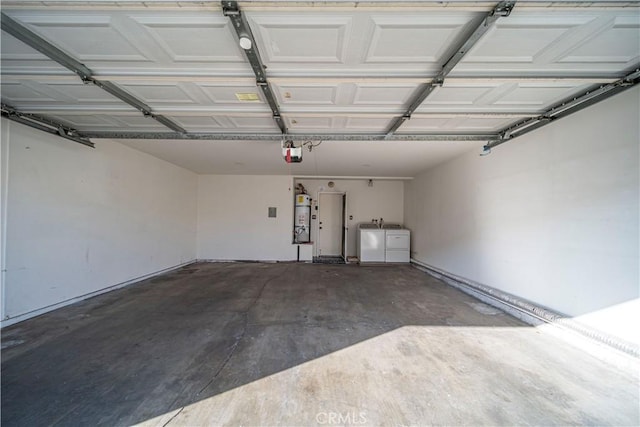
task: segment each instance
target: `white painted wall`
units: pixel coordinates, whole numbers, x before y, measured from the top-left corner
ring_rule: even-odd
[[[261,260],[266,261],[283,260],[288,261],[295,260],[297,255],[296,246],[292,244],[293,226],[293,179],[289,176],[221,175],[200,175],[198,189],[198,212],[197,251],[199,260]],[[277,207],[277,218],[268,218],[268,207]]]
[[[8,143],[9,127],[4,119],[0,123],[0,321],[5,318],[5,308],[6,304],[5,291],[6,261],[6,217],[8,177]]]
[[[640,89],[631,89],[612,98],[494,149],[490,156],[479,157],[477,152],[471,152],[426,172],[405,185],[405,222],[412,231],[412,255],[414,259],[486,285],[514,294],[579,319],[590,326],[628,340],[637,340],[640,321],[639,286],[639,199]]]
[[[397,180],[374,180],[373,187],[368,187],[368,180],[362,179],[297,179],[295,183],[302,183],[313,200],[313,205],[316,205],[319,191],[328,192],[347,192],[347,215],[353,215],[353,220],[348,220],[348,243],[347,256],[357,256],[356,240],[357,236],[357,227],[360,223],[382,218],[388,223],[402,223],[404,207],[404,182]],[[318,223],[317,219],[312,221],[311,241],[317,241]],[[332,189],[328,187],[328,181],[333,181],[335,185]],[[312,206],[312,214],[318,213]],[[316,249],[314,244],[314,255]]]
[[[7,148],[10,167],[7,174],[3,164],[3,187],[7,187],[6,216],[6,256],[3,319],[12,318],[3,324],[38,313],[59,303],[196,259],[196,237],[197,177],[194,173],[112,141],[99,141],[93,149],[2,119],[3,160]]]

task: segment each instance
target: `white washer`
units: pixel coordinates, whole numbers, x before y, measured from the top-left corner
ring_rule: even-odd
[[[385,262],[390,263],[410,263],[410,230],[406,229],[387,229],[385,232]]]
[[[385,262],[385,230],[380,229],[377,225],[366,223],[364,224],[360,224],[358,228],[357,245],[358,257],[360,262]]]

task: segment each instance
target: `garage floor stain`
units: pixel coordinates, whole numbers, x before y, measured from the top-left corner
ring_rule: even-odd
[[[640,425],[638,372],[625,372],[600,361],[562,341],[484,304],[407,265],[390,266],[234,263],[200,263],[75,304],[3,329],[2,334],[2,426],[65,425],[260,425],[277,426],[328,425]]]

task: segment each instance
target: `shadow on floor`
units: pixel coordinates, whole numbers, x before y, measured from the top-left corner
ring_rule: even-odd
[[[200,263],[73,305],[3,329],[2,378],[2,425],[129,425],[155,418],[192,404],[406,326],[423,326],[455,328],[528,328],[525,324],[466,295],[409,266],[380,267],[295,264]],[[399,355],[411,353],[410,343],[399,343]],[[492,362],[491,371],[500,369],[499,364]],[[437,346],[457,345],[438,341]],[[499,413],[493,423],[501,424]],[[470,359],[478,356],[467,352]],[[420,424],[423,420],[408,420]]]

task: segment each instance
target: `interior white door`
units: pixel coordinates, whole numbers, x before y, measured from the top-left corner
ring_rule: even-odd
[[[343,213],[342,202],[342,194],[320,193],[318,202],[319,210],[318,233],[319,239],[318,256],[340,256],[342,252],[342,241],[343,225],[342,217]]]

